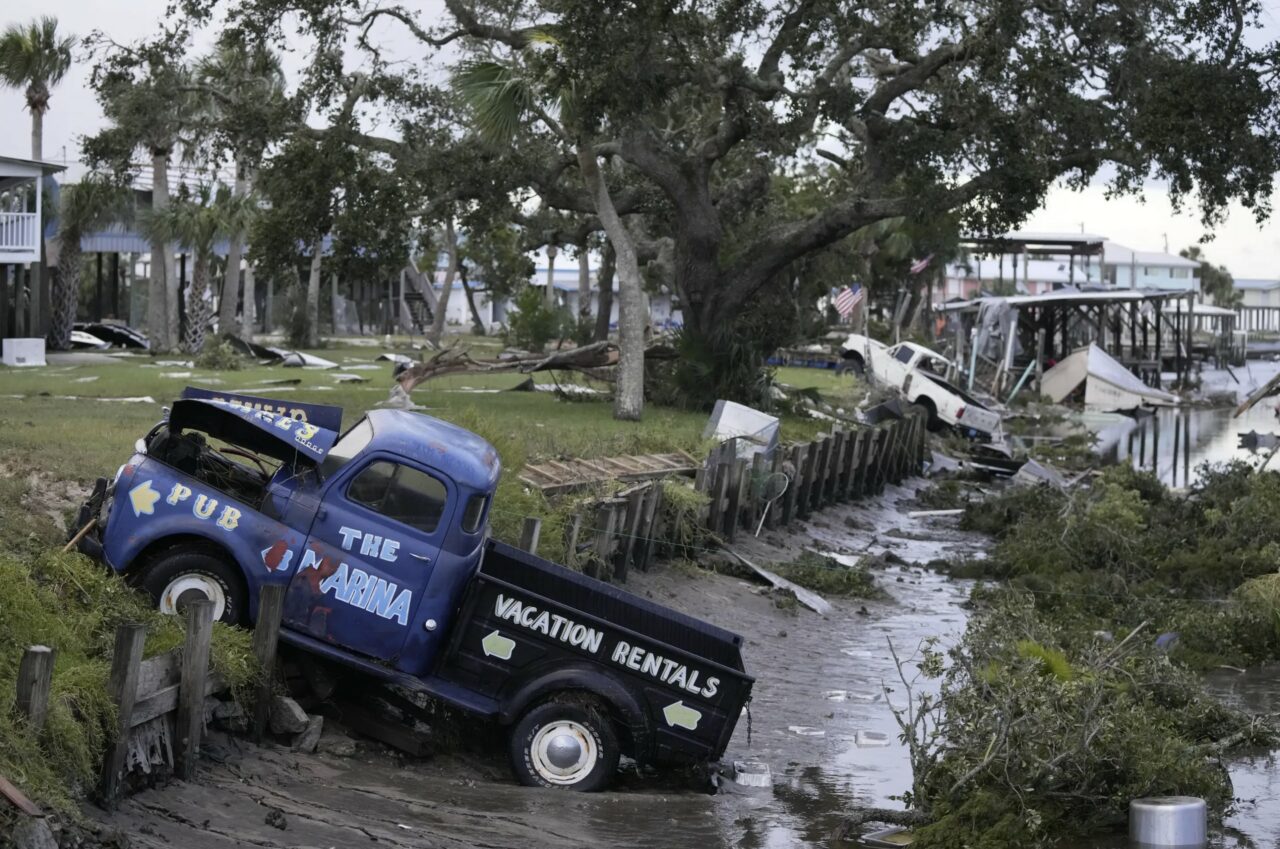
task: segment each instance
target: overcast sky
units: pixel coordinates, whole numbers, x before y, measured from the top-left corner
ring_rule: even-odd
[[[1026,230],[1096,233],[1139,250],[1163,250],[1166,243],[1172,253],[1197,242],[1205,233],[1193,208],[1175,215],[1161,186],[1150,186],[1145,201],[1134,198],[1106,199],[1101,185],[1078,193],[1059,188],[1051,192],[1045,205],[1024,225]],[[1236,277],[1280,277],[1280,192],[1275,199],[1277,219],[1259,228],[1246,210],[1235,206],[1204,251],[1213,262],[1226,264]],[[61,27],[80,36],[99,28],[123,44],[153,33],[154,23],[163,15],[167,0],[42,0],[38,12],[57,16]],[[78,137],[95,132],[103,123],[100,109],[88,85],[89,63],[80,50],[74,68],[53,93],[50,111],[45,115],[44,146],[46,160],[75,162],[79,155]],[[20,91],[0,88],[0,115],[4,128],[0,135],[0,154],[24,157],[30,154],[29,120]],[[390,54],[413,55],[412,40],[389,24],[378,41],[390,47]],[[407,5],[424,9],[424,18],[431,21],[442,6],[440,0],[410,1]],[[301,57],[286,56],[286,71],[295,79]],[[0,24],[9,23],[12,5]]]

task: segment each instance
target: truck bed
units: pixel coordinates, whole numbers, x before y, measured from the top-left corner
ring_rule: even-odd
[[[712,760],[722,756],[750,694],[753,679],[745,673],[741,655],[742,637],[499,542],[489,541],[480,569],[465,599],[451,644],[435,677],[497,700],[506,710],[520,711],[543,680],[553,679],[570,688],[578,681],[597,691],[619,690],[618,703],[635,706],[634,715],[621,717],[636,745],[635,757],[642,761]]]

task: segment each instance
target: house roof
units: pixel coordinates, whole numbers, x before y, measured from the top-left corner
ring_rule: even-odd
[[[1107,241],[1104,245],[1104,253],[1103,262],[1107,265],[1141,265],[1174,268],[1189,268],[1196,269],[1200,268],[1200,262],[1171,254],[1163,252],[1136,250],[1112,241]]]
[[[1280,288],[1280,279],[1238,278],[1233,279],[1233,288],[1240,290],[1258,290],[1262,291]]]
[[[0,155],[0,176],[6,173],[5,166],[15,166],[24,172],[30,169],[39,168],[43,175],[51,175],[65,170],[65,165],[39,160],[26,159]]]

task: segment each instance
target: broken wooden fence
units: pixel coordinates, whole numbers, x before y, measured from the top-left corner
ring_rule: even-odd
[[[925,410],[911,406],[904,418],[866,426],[840,427],[809,442],[779,446],[769,461],[760,453],[749,459],[738,457],[736,440],[727,441],[711,451],[704,468],[697,473],[695,487],[710,497],[703,521],[708,530],[730,543],[743,528],[752,534],[762,518],[765,528],[785,527],[829,505],[883,492],[887,484],[896,484],[922,470],[927,450]],[[589,512],[574,515],[565,529],[566,564],[599,578],[625,581],[630,568],[646,570],[661,551],[675,548],[663,523],[663,488],[661,479],[639,483],[595,503]],[[520,547],[536,554],[542,531],[540,519],[526,518],[523,524]],[[769,501],[765,482],[776,473],[786,474],[789,483],[781,496]]]
[[[147,773],[161,764],[172,765],[177,776],[188,779],[194,776],[202,737],[214,704],[213,694],[225,689],[225,684],[209,665],[214,603],[199,600],[185,607],[186,636],[183,647],[143,660],[146,628],[141,624],[123,624],[117,628],[107,690],[116,708],[116,725],[103,760],[97,791],[98,803],[111,810],[119,801],[126,774],[135,769]],[[47,719],[55,655],[54,649],[34,645],[25,650],[19,666],[15,707],[36,735],[41,732]],[[284,595],[282,586],[263,587],[253,646],[263,673],[257,701],[264,706],[270,698],[274,670],[276,641]],[[263,711],[255,721],[255,735],[259,738],[267,717]]]

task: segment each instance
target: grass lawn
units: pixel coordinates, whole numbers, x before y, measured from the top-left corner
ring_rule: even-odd
[[[56,516],[60,503],[75,499],[72,484],[87,487],[99,476],[110,476],[131,453],[135,441],[146,433],[186,385],[342,406],[345,427],[389,397],[392,363],[374,361],[385,348],[347,345],[311,352],[340,364],[336,370],[316,370],[253,365],[234,372],[194,369],[185,355],[107,357],[100,354],[51,357],[47,368],[0,370],[0,544],[39,540],[54,542],[62,532]],[[416,388],[412,398],[429,414],[461,424],[488,438],[499,450],[505,466],[504,483],[494,510],[524,511],[521,515],[541,515],[548,510],[534,493],[525,493],[514,476],[527,461],[683,450],[700,457],[709,446],[700,438],[708,416],[703,412],[649,406],[640,423],[614,421],[609,402],[562,400],[552,393],[508,391],[526,378],[517,374],[487,375],[457,374],[432,380]],[[794,388],[815,388],[840,406],[861,395],[855,378],[817,369],[779,368],[777,380]],[[823,426],[817,420],[784,419],[784,437],[807,440]],[[489,356],[494,340],[461,340]],[[550,384],[553,377],[544,373],[535,376],[537,383]],[[343,375],[364,378],[364,383],[342,383]],[[499,534],[507,529],[508,521],[496,521]],[[519,515],[508,526],[518,527]]]

